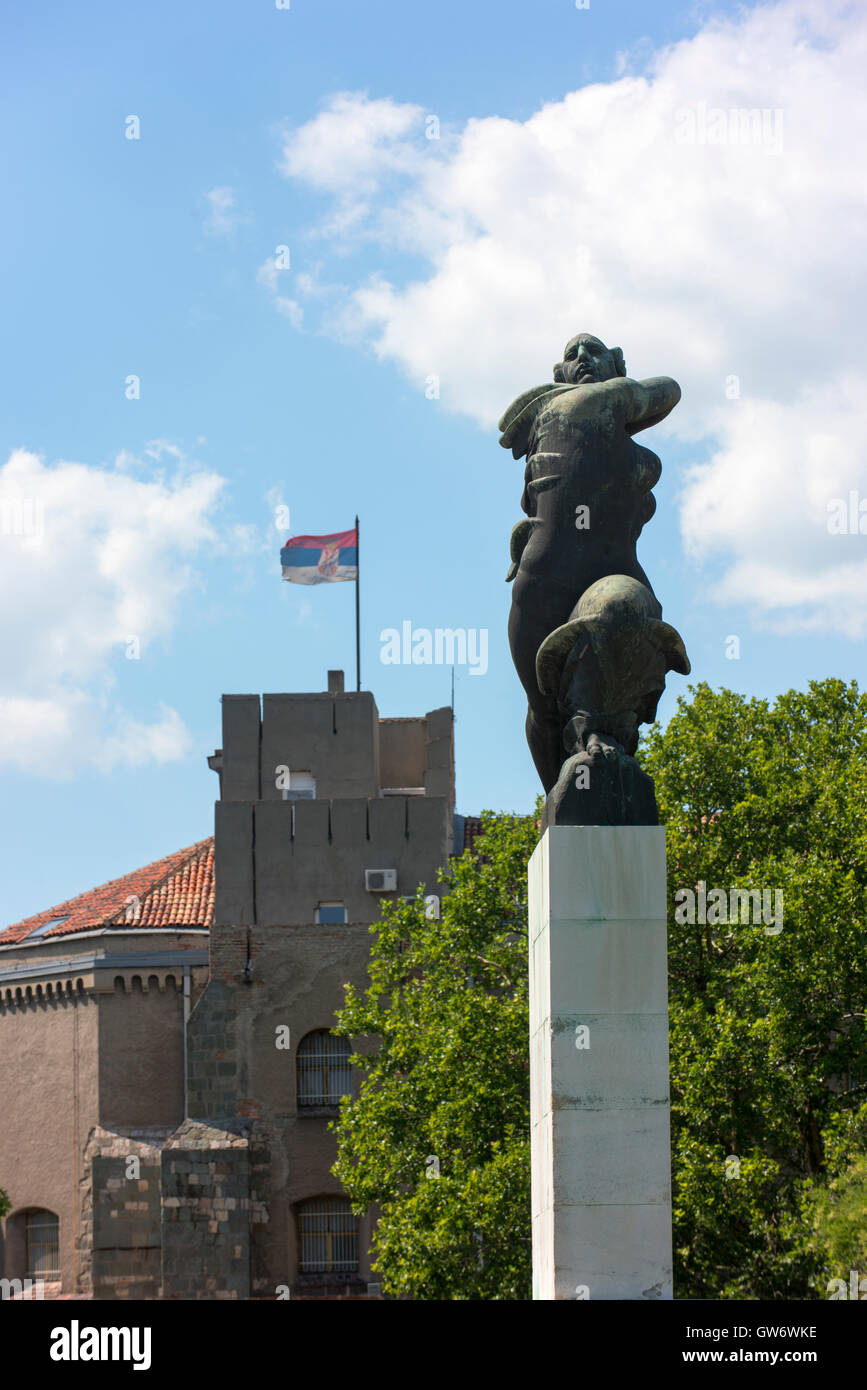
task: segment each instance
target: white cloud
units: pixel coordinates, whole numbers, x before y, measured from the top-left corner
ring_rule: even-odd
[[[186,755],[191,749],[191,737],[178,712],[160,703],[160,718],[148,725],[124,714],[118,719],[116,732],[102,739],[96,758],[99,767],[107,770],[117,765],[128,766],[140,766],[151,762],[162,763],[174,761]]]
[[[298,301],[280,293],[280,276],[288,273],[289,266],[280,266],[277,255],[266,259],[257,272],[257,281],[265,287],[271,295],[274,305],[281,314],[289,319],[292,327],[300,330],[303,324],[303,309]]]
[[[388,173],[413,173],[418,171],[418,154],[408,141],[415,130],[423,134],[423,110],[416,105],[396,103],[389,99],[370,100],[364,93],[343,92],[335,95],[318,117],[296,130],[287,132],[283,148],[281,167],[286,176],[300,179],[322,190],[341,194],[374,193]]]
[[[154,762],[163,763],[178,760],[191,752],[191,735],[176,710],[160,704],[160,717],[148,725],[119,710],[110,721],[105,718],[104,703],[79,690],[67,687],[50,699],[0,696],[0,766],[12,767],[32,775],[65,780],[87,768],[106,773],[118,767],[132,768]]]
[[[275,298],[275,305],[278,311],[288,319],[293,328],[300,329],[303,323],[303,309],[297,301],[277,294]]]
[[[698,560],[707,554],[725,557],[715,600],[748,606],[760,625],[787,632],[832,630],[856,639],[867,633],[867,537],[859,534],[857,514],[854,534],[849,531],[850,493],[854,491],[867,502],[867,478],[862,442],[867,436],[867,399],[864,378],[842,370],[836,382],[805,388],[802,398],[794,401],[733,402],[729,420],[719,421],[718,436],[723,442],[708,463],[688,471],[680,510],[685,549]],[[837,534],[835,498],[845,514],[845,534]]]
[[[867,459],[852,448],[867,388],[863,335],[867,184],[856,175],[867,138],[867,10],[834,0],[822,6],[786,0],[709,22],[699,34],[647,58],[645,73],[587,86],[543,107],[524,122],[496,117],[472,118],[460,132],[425,142],[422,108],[345,94],[284,141],[283,171],[332,196],[334,214],[325,226],[346,278],[345,231],[385,252],[397,246],[427,257],[428,271],[418,279],[396,284],[381,274],[356,279],[328,330],[353,333],[421,385],[431,372],[440,376],[441,404],[490,428],[516,392],[547,378],[566,338],[583,328],[623,346],[631,376],[674,374],[683,385],[683,402],[659,431],[717,444],[710,462],[689,472],[681,500],[685,542],[694,555],[718,555],[725,574],[717,592],[724,602],[749,601],[758,620],[809,630],[826,622],[850,635],[867,630],[861,563],[825,527],[826,489],[838,477],[867,496]],[[725,397],[730,377],[738,377],[740,399]],[[738,112],[766,112],[751,124]]]
[[[189,737],[178,712],[162,704],[150,723],[135,718],[109,695],[129,640],[137,637],[143,657],[149,645],[174,629],[184,596],[199,582],[194,562],[201,550],[221,544],[212,517],[224,480],[174,457],[172,475],[160,470],[158,460],[177,451],[159,440],[147,449],[151,470],[142,478],[132,476],[142,461],[124,451],[113,470],[64,461],[49,465],[33,453],[16,449],[0,469],[0,645],[8,655],[0,685],[0,761],[38,775],[69,776],[87,767],[103,770],[182,757],[189,749]]]
[[[203,223],[203,228],[206,234],[215,237],[230,236],[242,221],[246,220],[240,211],[234,189],[230,186],[217,186],[204,195],[208,210]]]

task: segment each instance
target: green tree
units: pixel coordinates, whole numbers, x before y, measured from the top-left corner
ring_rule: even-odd
[[[701,685],[678,708],[665,730],[653,726],[642,759],[655,781],[661,821],[667,828],[669,891],[710,887],[782,890],[782,931],[738,923],[678,923],[671,914],[669,935],[674,1209],[677,1290],[681,1297],[792,1298],[824,1296],[822,1255],[810,1233],[810,1197],[838,1174],[867,1139],[867,1051],[865,1047],[867,859],[867,701],[854,685],[828,679],[769,703]]]
[[[807,1215],[812,1218],[812,1243],[822,1264],[821,1283],[830,1290],[833,1280],[842,1280],[847,1296],[851,1297],[850,1271],[856,1271],[859,1283],[867,1278],[867,1153],[860,1153],[841,1174],[829,1178],[828,1184],[816,1188],[810,1195],[807,1205]]]
[[[534,818],[486,814],[479,856],[464,854],[439,875],[446,886],[439,921],[426,917],[421,891],[414,902],[386,905],[382,921],[374,927],[369,987],[363,996],[348,986],[336,1033],[370,1040],[370,1050],[355,1055],[364,1075],[357,1101],[344,1100],[338,1127],[339,1155],[335,1169],[359,1212],[376,1202],[381,1210],[373,1254],[386,1292],[426,1299],[522,1299],[530,1297],[530,1231],[526,863],[538,835]]]
[[[11,1203],[6,1192],[0,1188],[0,1219],[3,1219],[11,1208]]]
[[[701,685],[680,701],[668,725],[651,729],[640,756],[655,782],[668,853],[675,1291],[680,1298],[827,1298],[827,1279],[867,1265],[856,1236],[863,1190],[858,1163],[867,1150],[867,928],[867,697],[836,679],[781,695],[774,704]],[[386,1290],[419,1298],[527,1298],[530,1286],[527,1044],[526,863],[537,837],[535,819],[489,815],[480,856],[451,862],[440,922],[426,920],[422,900],[389,908],[374,930],[371,987],[363,996],[349,990],[339,1032],[367,1040],[360,1096],[341,1111],[337,1172],[359,1210],[377,1202],[383,1211],[374,1250]],[[701,883],[710,888],[782,891],[782,930],[756,922],[680,923],[674,915],[675,894]]]

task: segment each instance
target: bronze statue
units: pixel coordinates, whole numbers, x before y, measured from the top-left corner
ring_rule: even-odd
[[[609,349],[595,336],[582,332],[570,341],[553,373],[554,385],[537,386],[517,397],[500,421],[500,445],[527,459],[521,504],[529,519],[514,526],[510,546],[512,564],[506,579],[515,582],[508,630],[513,660],[528,697],[527,740],[547,796],[547,824],[656,824],[657,814],[652,784],[634,760],[638,723],[653,721],[667,670],[690,671],[682,640],[661,618],[662,609],[636,556],[637,537],[656,509],[652,490],[662,471],[658,457],[631,437],[665,418],[680,398],[680,388],[670,377],[630,380],[620,348]]]

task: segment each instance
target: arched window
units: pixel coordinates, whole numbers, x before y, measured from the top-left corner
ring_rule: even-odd
[[[48,1210],[38,1209],[26,1214],[26,1266],[25,1277],[36,1280],[50,1281],[60,1279],[59,1248],[59,1217]]]
[[[305,1036],[299,1044],[297,1054],[297,1091],[299,1108],[337,1106],[342,1096],[351,1094],[351,1049],[347,1038],[333,1036],[328,1030],[318,1030]]]
[[[299,1205],[298,1212],[300,1243],[300,1273],[307,1275],[321,1273],[350,1274],[358,1271],[358,1237],[357,1222],[351,1210],[349,1200],[342,1197],[316,1198]]]

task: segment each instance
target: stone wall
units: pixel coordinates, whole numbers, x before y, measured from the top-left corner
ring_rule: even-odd
[[[168,1135],[167,1129],[147,1129],[119,1135],[98,1127],[91,1133],[85,1153],[85,1170],[81,1186],[82,1215],[77,1295],[103,1300],[126,1299],[152,1299],[159,1296],[160,1274],[161,1213],[160,1208],[161,1147]]]
[[[243,1120],[225,1128],[188,1119],[171,1137],[162,1150],[162,1294],[165,1299],[202,1300],[245,1300],[251,1296],[251,1223],[254,1217],[261,1222],[267,1216],[261,1207],[254,1212],[250,1194],[250,1164],[249,1123]]]

